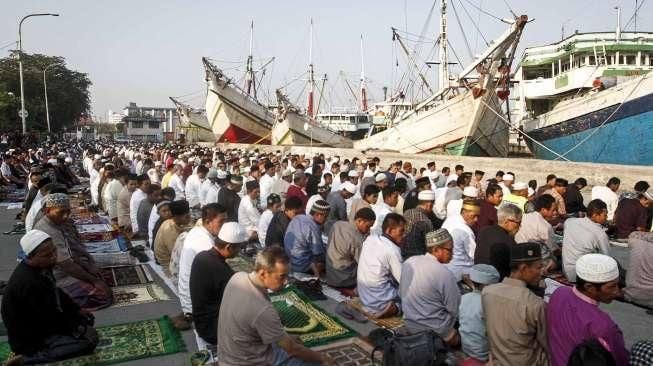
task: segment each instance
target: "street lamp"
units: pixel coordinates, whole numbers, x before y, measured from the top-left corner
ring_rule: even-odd
[[[45,98],[46,116],[48,133],[51,133],[50,119],[49,115],[48,98],[47,90],[46,71],[51,67],[56,65],[58,64],[50,64],[43,70],[43,74],[44,90]]]
[[[21,101],[21,109],[20,113],[22,121],[22,131],[23,135],[26,134],[26,115],[24,97],[23,77],[23,73],[22,58],[21,59],[22,51],[22,23],[28,18],[38,16],[59,16],[59,14],[49,13],[34,13],[23,17],[19,23],[19,28],[18,32],[19,38],[19,51],[18,55],[19,65],[20,87]]]

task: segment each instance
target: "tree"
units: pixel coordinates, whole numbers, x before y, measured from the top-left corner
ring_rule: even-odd
[[[47,127],[43,75],[43,70],[50,65],[46,73],[49,111],[52,132],[62,131],[64,127],[72,128],[77,120],[81,117],[90,114],[90,105],[91,101],[89,88],[92,83],[86,74],[67,68],[64,57],[22,53],[23,65],[25,108],[28,112],[27,122],[27,129],[40,132],[47,131]],[[14,51],[9,57],[0,59],[0,131],[21,131],[22,123],[18,113],[20,109],[20,93],[19,70],[17,55],[19,51]]]

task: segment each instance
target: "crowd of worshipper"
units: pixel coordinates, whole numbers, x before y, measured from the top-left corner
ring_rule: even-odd
[[[540,186],[533,180],[524,183],[511,171],[498,171],[490,177],[480,170],[469,172],[461,165],[439,168],[434,161],[419,169],[406,160],[382,164],[379,158],[342,158],[319,153],[313,156],[245,149],[145,144],[110,145],[98,143],[87,145],[56,145],[26,150],[10,149],[3,154],[1,185],[27,188],[23,217],[26,233],[20,240],[22,259],[7,284],[2,301],[2,314],[12,351],[26,364],[52,361],[92,352],[98,341],[91,313],[111,305],[113,296],[71,222],[68,190],[86,176],[90,184],[90,205],[106,216],[131,239],[144,241],[165,277],[176,287],[182,313],[173,317],[175,328],[193,329],[222,365],[269,365],[334,364],[330,357],[307,348],[286,332],[267,294],[282,289],[292,275],[301,274],[317,277],[326,285],[361,301],[363,315],[371,319],[402,317],[406,333],[435,332],[450,349],[464,353],[466,365],[637,365],[652,364],[653,345],[644,339],[627,350],[620,327],[598,304],[618,300],[653,309],[653,192],[646,181],[637,182],[633,190],[623,189],[617,176],[586,191],[587,179],[580,177],[571,182],[551,173]],[[627,268],[611,256],[611,243],[627,243],[632,254]],[[240,255],[254,258],[253,272],[234,272],[226,260]]]

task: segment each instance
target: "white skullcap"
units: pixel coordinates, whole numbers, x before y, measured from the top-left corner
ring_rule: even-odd
[[[533,188],[529,187],[528,188],[528,197],[531,197],[535,192],[535,190]]]
[[[218,237],[221,240],[227,243],[236,244],[246,242],[248,239],[246,232],[243,226],[236,222],[228,222],[223,224],[219,232]]]
[[[98,154],[95,154],[94,157],[94,159],[101,159],[102,156]]]
[[[72,161],[73,161],[71,157],[67,157],[63,160],[67,163],[72,163]]]
[[[477,198],[478,196],[478,190],[476,187],[468,186],[463,189],[463,195],[469,197]]]
[[[348,181],[346,181],[341,185],[341,189],[346,191],[352,194],[355,194],[356,192],[356,185]]]
[[[349,170],[348,175],[350,178],[357,177],[359,176],[357,171],[355,170]]]
[[[162,164],[162,162],[160,161],[156,161],[154,164],[154,166],[161,166]]]
[[[226,179],[227,177],[227,172],[220,170],[218,170],[217,174],[217,178],[220,179]]]
[[[528,189],[528,187],[527,183],[523,182],[517,182],[513,184],[512,189],[515,190],[523,190]]]
[[[386,180],[387,178],[386,174],[382,173],[380,173],[376,175],[375,180],[376,182],[380,182]]]
[[[246,162],[246,159],[244,158],[240,158],[239,161],[240,164],[242,164]]]
[[[51,238],[48,234],[40,230],[29,230],[20,240],[20,244],[23,251],[25,255],[29,255],[35,249],[46,240]]]
[[[50,159],[46,162],[52,165],[57,165],[57,160],[55,159]]]
[[[368,162],[367,158],[362,158],[361,161],[362,164],[366,164]]]
[[[503,176],[503,180],[512,181],[514,180],[514,176],[511,174],[504,174]]]
[[[59,152],[58,155],[58,157],[64,157],[67,155],[63,152]]]
[[[374,173],[373,172],[369,170],[365,170],[363,174],[363,178],[373,177],[374,175]]]
[[[418,192],[418,197],[417,197],[419,201],[434,201],[435,199],[435,193],[431,190],[429,189]]]
[[[287,177],[293,175],[293,171],[291,169],[287,169],[283,171],[282,176],[283,177]]]
[[[595,283],[605,283],[617,279],[619,276],[619,271],[617,263],[615,259],[609,256],[602,254],[585,254],[578,259],[575,266],[577,277],[578,277],[588,282]]]

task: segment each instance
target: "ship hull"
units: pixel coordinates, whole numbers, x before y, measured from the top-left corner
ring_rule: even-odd
[[[613,90],[608,89],[567,106],[564,111],[551,113],[545,118],[524,122],[525,132],[531,137],[556,153],[528,140],[530,148],[536,158],[545,159],[560,159],[555,153],[560,154],[573,161],[634,165],[653,165],[653,82],[653,77],[646,76],[639,80],[635,80]],[[540,128],[532,128],[540,124]]]
[[[226,80],[215,75],[209,75],[206,103],[206,111],[208,123],[218,142],[249,143],[270,144],[270,131],[275,117],[267,108],[233,86]]]
[[[271,137],[273,145],[285,145],[289,146],[296,145],[303,145],[324,146],[340,148],[353,148],[353,143],[351,140],[336,133],[326,129],[314,123],[309,123],[310,127],[308,131],[304,130],[304,124],[308,123],[306,119],[295,112],[288,112],[285,119],[277,123],[272,129]]]
[[[509,130],[504,122],[494,113],[487,108],[485,103],[492,105],[494,110],[501,112],[497,98],[488,96],[493,94],[493,90],[488,90],[485,95],[475,99],[471,92],[467,92],[429,110],[418,112],[388,129],[361,140],[355,141],[353,146],[357,149],[369,149],[392,150],[404,153],[437,153],[451,155],[488,156],[505,157],[508,153],[508,138]]]

